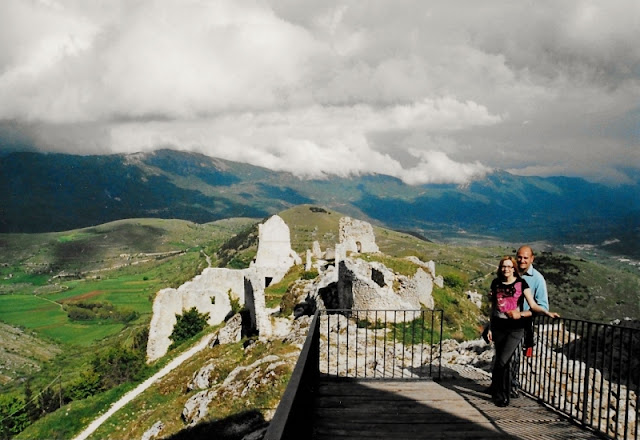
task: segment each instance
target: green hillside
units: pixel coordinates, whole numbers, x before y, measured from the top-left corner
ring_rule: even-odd
[[[195,276],[207,266],[206,256],[211,251],[211,258],[215,261],[215,250],[226,240],[257,220],[245,219],[226,220],[202,225],[180,220],[135,219],[119,221],[94,227],[57,233],[33,234],[0,234],[0,319],[6,324],[35,334],[52,346],[77,350],[81,347],[89,348],[98,341],[115,336],[132,327],[145,326],[150,321],[152,301],[156,291],[166,287],[176,287]],[[69,307],[79,304],[106,305],[112,306],[111,315],[115,313],[136,319],[97,319],[74,320],[69,318]],[[25,356],[24,365],[34,363],[36,368],[43,360],[23,353],[19,346],[11,348],[17,356]],[[3,368],[6,383],[19,374],[23,367]],[[7,340],[10,332],[0,329],[2,340]]]
[[[240,216],[262,218],[301,204],[312,204],[330,208],[359,219],[395,229],[404,230],[445,241],[493,236],[498,240],[515,241],[527,240],[574,244],[589,243],[606,253],[626,255],[636,260],[640,257],[637,243],[640,236],[638,181],[612,187],[577,178],[518,176],[499,170],[464,185],[452,184],[409,185],[396,178],[379,174],[321,179],[301,179],[292,174],[182,151],[161,150],[145,153],[84,156],[27,152],[16,152],[0,156],[0,192],[3,196],[0,232],[38,232],[61,231],[132,218],[176,218],[201,223]]]
[[[13,399],[13,407],[25,405],[27,388],[55,400],[64,393],[65,406],[32,424],[19,438],[43,438],[54,432],[64,437],[77,433],[84,423],[142,380],[157,370],[184,347],[176,349],[155,365],[140,368],[118,385],[104,390],[95,384],[91,373],[96,361],[114,355],[142,353],[140,344],[150,320],[153,297],[161,288],[178,286],[202,271],[207,265],[239,268],[249,266],[257,247],[257,219],[240,218],[200,224],[180,220],[130,219],[66,232],[34,234],[0,234],[0,382],[3,399],[0,411],[9,407],[6,399]],[[460,339],[477,338],[484,313],[466,300],[466,290],[486,292],[500,256],[515,253],[516,246],[475,237],[455,245],[439,243],[436,239],[375,226],[376,240],[382,255],[367,254],[360,258],[375,259],[401,273],[415,271],[416,267],[402,258],[412,254],[424,261],[435,261],[437,275],[444,277],[444,287],[433,290],[436,307],[445,311],[445,336]],[[547,276],[552,307],[563,316],[607,322],[617,318],[640,318],[640,277],[629,269],[579,255],[567,254],[565,248],[555,249],[547,243],[536,259],[536,267]],[[334,246],[338,239],[338,226],[342,213],[315,205],[299,205],[279,213],[290,227],[292,247],[302,255],[317,241],[323,249]],[[126,418],[104,427],[102,433],[117,438],[117,430],[127,428],[140,435],[148,414],[177,413],[185,398],[176,388],[185,384],[175,377],[147,400],[134,403]],[[296,268],[278,285],[270,286],[266,294],[271,307],[280,303],[286,309],[290,287],[304,272]],[[215,354],[226,369],[237,363],[244,342]],[[243,411],[254,407],[233,408],[221,402],[220,413],[231,419],[242,418]],[[260,350],[288,351],[287,347],[261,346]],[[190,375],[199,361],[195,359],[182,373]],[[251,405],[267,405],[254,395]],[[285,380],[270,399],[284,388]],[[179,432],[181,421],[172,428]],[[71,416],[76,424],[65,422]]]

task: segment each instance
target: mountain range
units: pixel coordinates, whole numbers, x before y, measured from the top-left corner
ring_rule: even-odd
[[[78,155],[28,152],[11,152],[0,157],[0,233],[23,233],[59,231],[101,224],[118,219],[147,217],[183,219],[201,223],[232,217],[263,218],[297,204],[316,204],[384,226],[434,240],[488,238],[509,242],[551,241],[555,243],[607,244],[610,251],[636,257],[640,254],[637,244],[640,240],[640,179],[630,184],[610,186],[571,177],[527,177],[496,171],[464,185],[446,184],[407,185],[399,179],[383,175],[367,175],[351,177],[331,177],[324,180],[304,180],[291,174],[189,152],[160,150],[146,153],[83,156]]]

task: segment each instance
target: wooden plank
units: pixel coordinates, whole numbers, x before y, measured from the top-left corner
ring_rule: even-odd
[[[380,425],[376,424],[369,426],[360,426],[355,429],[351,426],[334,427],[320,426],[314,430],[314,438],[368,438],[373,439],[378,438],[391,439],[389,438],[408,439],[421,439],[446,438],[450,439],[487,438],[493,439],[498,438],[512,438],[497,429],[489,422],[482,424],[467,424],[454,426],[447,424],[413,425]]]
[[[503,408],[497,407],[483,391],[486,384],[465,380],[438,383],[429,380],[421,381],[358,381],[349,379],[344,381],[322,381],[318,389],[314,419],[314,440],[401,439],[405,440],[424,439],[486,439],[490,440],[527,438],[534,439],[557,439],[561,438],[600,439],[596,434],[573,425],[563,416],[526,397],[514,399],[509,407]]]

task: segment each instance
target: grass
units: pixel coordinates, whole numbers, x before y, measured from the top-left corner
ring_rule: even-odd
[[[13,327],[27,330],[56,354],[62,346],[63,352],[55,357],[35,355],[31,343],[10,347],[12,367],[8,367],[8,359],[2,359],[0,363],[8,374],[0,376],[3,392],[20,388],[20,383],[14,381],[22,372],[30,374],[35,386],[44,386],[61,371],[65,372],[63,381],[70,382],[78,371],[86,367],[97,347],[104,347],[130,334],[131,329],[148,324],[151,318],[152,301],[157,291],[166,287],[176,287],[200,273],[207,264],[201,249],[214,258],[213,252],[224,241],[256,221],[251,219],[232,219],[200,225],[178,220],[134,219],[120,221],[81,230],[39,234],[0,234],[0,320]],[[69,320],[63,307],[66,302],[106,302],[121,310],[134,310],[140,314],[138,319],[125,325],[108,321],[73,322]],[[79,271],[75,278],[54,278],[58,273]],[[187,251],[176,255],[155,255],[154,252]],[[87,259],[82,247],[91,248],[92,257]],[[11,337],[12,331],[0,331],[0,338]],[[75,248],[65,247],[62,254],[60,244],[67,246],[74,244]]]
[[[193,251],[177,256],[151,261],[134,266],[128,266],[102,272],[100,278],[72,279],[58,283],[57,292],[34,295],[34,284],[21,283],[14,294],[0,295],[0,317],[5,323],[30,329],[61,344],[88,346],[95,342],[116,334],[123,329],[124,325],[105,322],[93,323],[80,323],[69,320],[63,307],[64,303],[85,300],[106,302],[118,308],[134,310],[141,315],[135,323],[149,322],[151,318],[152,301],[156,292],[164,287],[176,287],[189,280],[202,271],[206,265],[204,258],[200,252]],[[38,282],[42,281],[42,275],[35,275]]]
[[[79,401],[74,401],[64,406],[58,410],[39,420],[13,438],[17,440],[24,439],[55,439],[53,438],[65,439],[72,438],[79,434],[99,414],[107,410],[110,405],[115,402],[131,389],[131,385],[124,385],[99,394]]]
[[[420,266],[406,259],[393,257],[385,254],[362,254],[358,257],[370,262],[375,261],[381,263],[398,274],[410,277],[414,276],[417,270]]]
[[[213,366],[210,378],[210,383],[221,384],[236,367],[249,365],[269,354],[273,354],[282,358],[292,351],[291,347],[278,342],[270,343],[255,342],[248,351],[243,348],[245,341],[233,344],[219,345],[211,349],[202,351],[170,373],[104,423],[89,439],[129,439],[140,438],[156,421],[162,421],[165,425],[162,432],[162,437],[169,437],[173,434],[185,430],[186,425],[181,416],[182,410],[187,400],[200,390],[186,390],[186,382],[203,366],[209,364]],[[223,432],[249,409],[263,413],[275,409],[286,386],[292,370],[292,365],[278,367],[248,390],[243,392],[244,385],[239,388],[220,389],[218,394],[209,407],[208,415],[202,420],[204,425],[215,423],[217,434]],[[247,371],[237,375],[237,384],[243,384],[251,372]]]
[[[266,307],[273,308],[279,305],[287,292],[296,281],[303,277],[305,272],[303,266],[293,266],[282,280],[269,286],[265,290],[265,297]]]

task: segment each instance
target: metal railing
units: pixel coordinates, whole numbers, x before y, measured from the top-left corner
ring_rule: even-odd
[[[534,324],[536,339],[532,357],[521,357],[519,381],[524,392],[540,400],[586,427],[614,439],[638,439],[640,368],[640,329],[569,319],[551,319],[547,317],[536,317]]]
[[[269,440],[307,438],[312,426],[309,422],[319,378],[342,377],[364,379],[396,379],[441,378],[443,314],[442,310],[322,310],[314,315],[308,335],[289,383],[264,438]],[[519,376],[522,390],[530,396],[538,399],[587,428],[613,439],[637,439],[640,403],[640,329],[636,329],[577,320],[537,317],[534,322],[536,337],[532,357],[521,357]]]
[[[440,358],[443,323],[443,310],[369,310],[333,309],[321,311],[320,320],[320,373],[325,376],[379,379],[414,379],[428,377],[441,378],[441,362]]]

